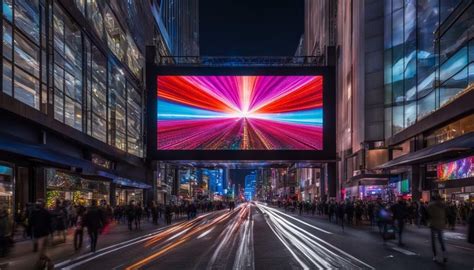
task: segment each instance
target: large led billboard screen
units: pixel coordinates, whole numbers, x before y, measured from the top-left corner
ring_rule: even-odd
[[[324,127],[323,114],[324,110],[323,93],[323,76],[313,75],[298,76],[294,75],[259,75],[253,76],[231,75],[214,76],[161,75],[157,77],[157,150],[164,150],[323,150],[323,131]]]
[[[147,86],[149,90],[147,97],[147,157],[157,160],[335,160],[335,104],[334,71],[333,67],[289,67],[271,66],[267,67],[235,66],[163,66],[149,65],[147,69]]]

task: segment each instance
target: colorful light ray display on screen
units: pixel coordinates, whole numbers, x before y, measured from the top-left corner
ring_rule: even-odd
[[[461,159],[452,162],[440,164],[437,167],[437,173],[438,179],[443,181],[448,180],[470,178],[474,177],[474,156]]]
[[[323,150],[323,76],[158,76],[157,81],[157,107],[157,150]]]

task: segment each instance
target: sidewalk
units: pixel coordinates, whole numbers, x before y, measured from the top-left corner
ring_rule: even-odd
[[[125,223],[118,224],[114,222],[110,224],[106,231],[99,235],[97,246],[97,250],[151,233],[166,226],[164,219],[159,219],[159,225],[154,225],[150,222],[143,219],[140,230],[129,231],[127,224]],[[33,244],[31,240],[16,242],[7,257],[0,259],[0,269],[32,269],[34,264],[38,258],[38,253],[33,253]],[[74,229],[69,229],[66,238],[66,242],[50,246],[47,251],[48,257],[55,263],[74,258],[90,252],[89,238],[86,228],[84,231],[82,248],[76,252],[73,245],[74,236]],[[183,216],[182,218],[174,219],[173,223],[179,222],[185,220]],[[58,242],[60,237],[55,234],[53,242]]]

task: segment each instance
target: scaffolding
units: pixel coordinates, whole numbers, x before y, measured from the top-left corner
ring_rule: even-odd
[[[325,66],[325,60],[324,56],[162,56],[157,59],[156,64],[160,66],[181,66],[220,67],[224,66],[229,67],[239,67],[243,66],[262,67],[300,67]]]

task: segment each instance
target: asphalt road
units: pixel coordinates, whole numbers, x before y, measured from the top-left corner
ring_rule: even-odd
[[[55,268],[72,269],[247,269],[383,269],[474,269],[474,246],[466,244],[454,234],[447,234],[448,263],[432,262],[430,238],[427,231],[419,231],[413,232],[408,229],[404,240],[407,245],[400,247],[390,241],[384,244],[375,228],[342,228],[323,219],[302,217],[258,203],[240,204],[234,211],[223,210],[202,215],[190,221],[185,221],[144,236],[102,249],[94,254],[89,254],[56,264]]]

